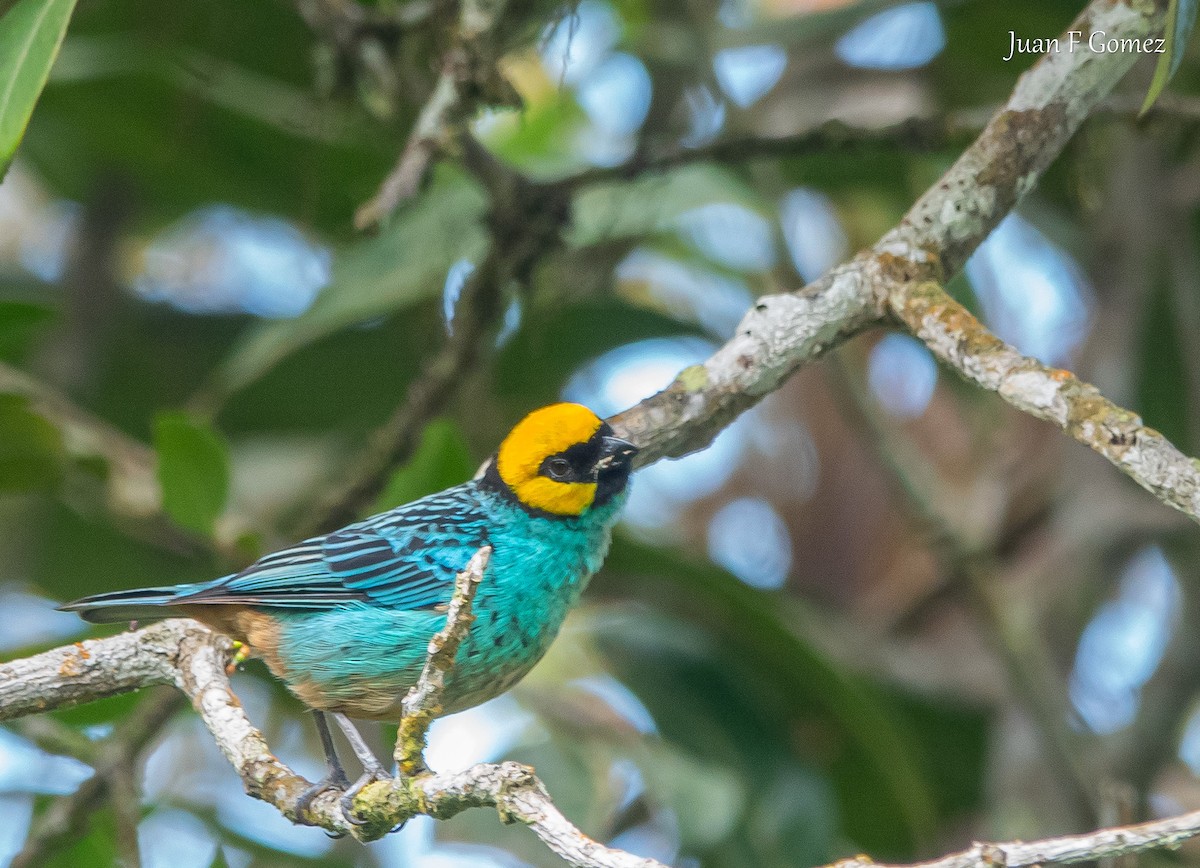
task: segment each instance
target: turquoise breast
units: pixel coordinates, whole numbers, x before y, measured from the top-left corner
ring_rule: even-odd
[[[608,551],[612,526],[625,498],[623,494],[575,519],[532,515],[499,495],[481,493],[481,505],[489,514],[487,525],[493,552],[490,565],[473,602],[476,619],[458,655],[443,695],[445,714],[464,709],[499,695],[517,682],[541,658]],[[445,613],[434,610],[409,610],[356,602],[323,611],[275,611],[281,627],[274,670],[305,703],[320,710],[339,711],[358,718],[396,720],[400,715],[400,703],[421,672],[430,636],[445,625]]]

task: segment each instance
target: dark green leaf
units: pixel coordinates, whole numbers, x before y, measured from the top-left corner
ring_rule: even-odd
[[[229,462],[225,445],[212,429],[182,413],[163,413],[155,421],[154,440],[158,456],[158,478],[161,485],[164,509],[182,527],[204,534],[211,534],[215,520],[225,506],[229,481]]]
[[[22,395],[0,394],[0,491],[31,491],[53,485],[59,477],[63,460],[63,446],[60,432],[50,423],[31,409],[28,398]]]
[[[1186,449],[1194,432],[1190,432],[1188,405],[1181,397],[1189,392],[1186,358],[1180,338],[1183,321],[1175,316],[1172,306],[1171,293],[1189,289],[1170,286],[1167,281],[1159,279],[1148,301],[1141,329],[1137,376],[1137,409],[1148,425],[1159,430],[1177,445]]]
[[[11,361],[20,356],[40,327],[50,322],[54,317],[54,310],[46,306],[24,301],[0,301],[0,359]]]
[[[23,136],[37,100],[43,89],[67,28],[76,0],[21,0],[0,19],[0,179],[4,175]]]

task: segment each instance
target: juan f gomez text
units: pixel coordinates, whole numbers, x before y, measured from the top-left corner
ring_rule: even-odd
[[[1008,51],[1003,60],[1008,62],[1018,55],[1031,54],[1039,55],[1080,50],[1085,47],[1093,53],[1102,54],[1131,53],[1147,53],[1160,54],[1165,52],[1165,39],[1161,37],[1134,38],[1128,37],[1109,37],[1104,30],[1097,30],[1087,34],[1080,30],[1071,30],[1059,37],[1045,38],[1019,38],[1015,31],[1010,30]]]

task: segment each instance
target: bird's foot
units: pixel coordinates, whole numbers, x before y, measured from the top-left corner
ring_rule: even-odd
[[[314,800],[323,793],[332,790],[345,791],[350,785],[349,779],[338,769],[339,774],[332,773],[306,789],[297,800],[296,807],[297,816],[301,822],[312,826],[309,815],[309,811]],[[341,835],[328,833],[333,837],[341,837]]]
[[[392,774],[380,764],[376,762],[365,768],[363,773],[344,793],[339,801],[344,818],[350,823],[356,825],[365,825],[367,821],[358,817],[354,808],[354,800],[366,786],[377,781],[392,780]]]
[[[233,652],[226,667],[226,674],[232,676],[243,663],[249,658],[251,651],[250,647],[241,641],[233,640]]]

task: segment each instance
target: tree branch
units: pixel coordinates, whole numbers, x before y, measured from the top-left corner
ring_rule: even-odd
[[[1021,354],[988,331],[977,319],[933,281],[895,288],[889,298],[889,310],[942,360],[967,379],[998,395],[1010,404],[1035,417],[1055,424],[1060,430],[1100,454],[1160,500],[1200,523],[1200,462],[1185,455],[1160,433],[1145,426],[1139,416],[1105,399],[1095,387],[1079,380],[1070,372],[1049,367]]]
[[[654,155],[638,154],[625,163],[588,169],[552,182],[574,190],[598,183],[628,180],[650,173],[660,172],[699,162],[729,162],[771,158],[793,158],[836,150],[851,151],[880,147],[918,153],[938,150],[957,143],[964,144],[983,127],[987,114],[980,118],[980,110],[963,110],[940,116],[915,116],[881,127],[852,126],[838,119],[831,119],[794,134],[775,137],[747,136],[722,139],[695,148],[683,148]]]
[[[150,686],[175,683],[181,642],[202,628],[193,622],[166,621],[138,630],[100,639],[86,640],[0,665],[0,722],[130,692]],[[191,625],[191,632],[180,628],[181,623]]]
[[[359,208],[355,215],[355,225],[362,230],[384,221],[402,202],[414,195],[423,183],[433,159],[445,145],[454,125],[469,115],[476,105],[475,96],[497,103],[514,104],[520,101],[516,93],[496,69],[497,49],[486,40],[502,19],[508,0],[460,0],[459,17],[451,45],[443,56],[441,72],[428,99],[422,108],[397,163],[385,178],[375,196]]]
[[[960,143],[966,144],[979,133],[997,109],[993,104],[955,110],[941,115],[915,115],[887,125],[875,127],[849,124],[838,118],[831,118],[806,129],[786,135],[770,137],[747,135],[720,139],[704,145],[652,154],[638,153],[622,164],[591,168],[559,179],[553,183],[575,190],[594,184],[627,180],[700,162],[726,163],[760,159],[785,159],[832,152],[851,153],[878,148],[911,153],[935,152]],[[1148,113],[1148,117],[1174,120],[1190,125],[1200,121],[1200,98],[1167,92],[1162,94]],[[1096,105],[1091,114],[1139,120],[1144,97],[1140,94],[1112,95]]]
[[[112,668],[102,663],[106,658],[129,659],[130,648],[150,648],[145,658],[130,661],[141,683],[127,680],[126,690],[173,680],[191,700],[220,747],[243,780],[248,793],[275,806],[292,821],[297,823],[296,802],[309,784],[272,754],[261,733],[249,720],[229,684],[226,670],[233,642],[193,621],[176,620],[86,643],[89,653],[72,679],[74,690],[50,693],[43,704],[45,710],[114,694],[109,684]],[[582,834],[555,808],[540,781],[527,766],[510,762],[478,765],[457,774],[427,774],[375,783],[365,788],[355,803],[367,825],[352,827],[342,816],[334,791],[316,797],[307,817],[329,831],[353,834],[363,840],[378,838],[401,821],[421,813],[443,820],[472,807],[495,807],[504,822],[522,822],[570,865],[593,868],[662,868],[660,863],[603,847]],[[1200,835],[1200,811],[1174,818],[1041,841],[977,845],[970,850],[907,868],[1029,868],[1041,864],[1063,864],[1174,846]],[[23,671],[38,684],[53,683],[64,660],[79,659],[78,646],[68,646],[21,661]],[[28,706],[21,683],[3,675],[15,664],[0,667],[0,716],[19,717]],[[836,868],[889,868],[859,857],[836,863]]]
[[[430,639],[425,663],[418,681],[409,691],[402,703],[403,715],[399,724],[394,755],[401,776],[410,776],[427,771],[423,756],[427,741],[428,729],[433,720],[442,710],[442,698],[446,678],[454,666],[457,653],[475,618],[472,608],[474,596],[490,562],[492,546],[483,546],[456,578],[454,592],[447,612],[445,626]]]
[[[953,166],[875,246],[800,291],[763,296],[742,321],[735,336],[706,361],[684,370],[668,388],[609,420],[640,447],[639,465],[701,449],[731,420],[776,388],[792,373],[850,335],[894,317],[924,341],[942,359],[981,386],[996,392],[1019,408],[1051,422],[1100,453],[1165,502],[1200,522],[1200,467],[1130,412],[1110,403],[1066,372],[1055,372],[1017,354],[946,296],[935,283],[958,271],[981,241],[1033,186],[1090,112],[1094,111],[1134,61],[1134,55],[1080,51],[1048,54],[1020,78],[1010,98]],[[1071,30],[1103,30],[1117,37],[1143,38],[1162,29],[1164,5],[1096,1],[1071,24]]]
[[[1050,838],[1032,842],[978,843],[966,850],[937,859],[903,866],[878,863],[862,856],[837,862],[826,868],[1035,868],[1039,865],[1080,863],[1142,852],[1153,849],[1174,849],[1184,842],[1200,835],[1200,810],[1171,818],[1132,825],[1114,827],[1083,834]]]
[[[261,732],[251,722],[229,683],[228,668],[233,649],[233,641],[191,620],[168,620],[152,627],[65,647],[0,666],[0,720],[53,709],[157,684],[172,683],[186,694],[228,761],[242,779],[247,793],[276,807],[286,818],[370,842],[418,814],[447,819],[471,807],[494,807],[504,822],[522,822],[569,864],[596,868],[664,868],[660,863],[601,846],[578,830],[557,809],[532,769],[516,763],[480,764],[454,775],[429,773],[421,756],[428,726],[440,708],[442,690],[460,644],[473,619],[471,601],[490,559],[491,546],[480,549],[457,578],[445,626],[430,641],[425,667],[418,682],[406,697],[396,752],[402,776],[368,785],[355,799],[355,808],[364,825],[351,824],[343,815],[335,790],[317,795],[300,817],[299,800],[310,784],[274,756]],[[64,803],[63,813],[81,809],[101,791],[93,789]],[[154,706],[126,725],[132,733],[153,732],[139,722],[159,706]],[[144,743],[132,737],[118,740],[117,745]],[[116,674],[121,675],[120,689],[113,689]],[[70,689],[54,689],[65,681]]]

